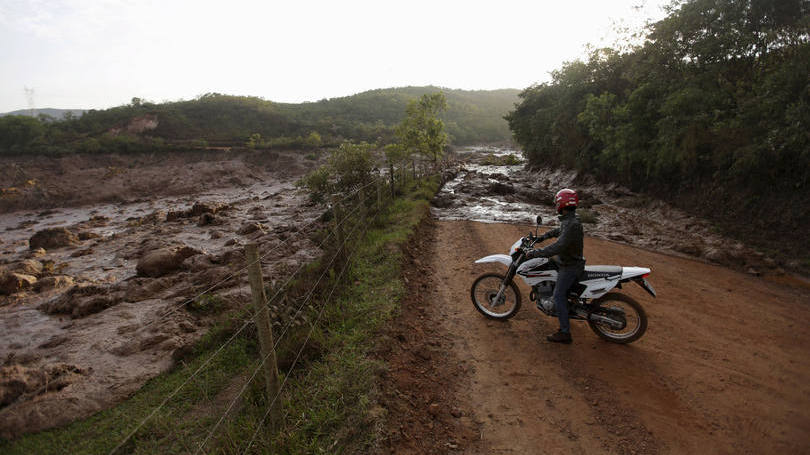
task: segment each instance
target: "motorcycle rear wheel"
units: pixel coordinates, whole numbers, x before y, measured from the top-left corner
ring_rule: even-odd
[[[499,320],[505,320],[514,316],[520,308],[521,302],[521,297],[520,292],[516,284],[512,281],[507,285],[500,302],[495,302],[494,300],[505,277],[502,275],[494,273],[487,273],[478,277],[474,282],[471,288],[471,299],[474,306],[480,313],[489,318]]]
[[[616,329],[611,327],[606,323],[589,319],[588,323],[591,329],[600,337],[608,341],[620,344],[626,344],[634,342],[643,336],[647,328],[647,316],[641,305],[632,298],[624,294],[613,292],[605,295],[598,300],[599,306],[592,314],[601,314],[608,317],[615,316],[611,310],[616,311],[620,309],[623,314],[625,325],[620,329]]]

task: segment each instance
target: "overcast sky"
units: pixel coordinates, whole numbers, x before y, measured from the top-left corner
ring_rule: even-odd
[[[430,85],[466,89],[522,88],[548,80],[548,73],[565,61],[583,57],[586,44],[609,45],[617,38],[612,31],[617,25],[639,28],[648,19],[661,19],[665,14],[660,6],[671,0],[454,1],[430,0],[393,1],[219,0],[215,1],[31,0],[0,0],[0,112],[32,107],[43,108],[104,108],[128,103],[133,96],[155,101],[190,99],[207,92],[259,96],[276,102],[302,102],[349,95],[371,89],[412,85]],[[25,88],[33,89],[33,96],[27,98]]]

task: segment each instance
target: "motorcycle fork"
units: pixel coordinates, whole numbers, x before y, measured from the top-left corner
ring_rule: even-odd
[[[514,277],[516,271],[516,267],[515,263],[512,263],[509,268],[502,282],[498,292],[494,299],[494,304],[499,305],[507,288],[507,287]]]

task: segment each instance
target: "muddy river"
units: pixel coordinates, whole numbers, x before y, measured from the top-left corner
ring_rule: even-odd
[[[620,186],[598,184],[593,178],[578,175],[575,171],[540,169],[529,170],[520,151],[507,148],[485,147],[471,147],[458,151],[459,160],[464,163],[455,178],[447,182],[435,199],[431,215],[440,220],[465,220],[519,224],[526,224],[527,229],[532,229],[537,215],[541,215],[547,228],[558,226],[552,197],[561,188],[577,189],[580,197],[580,207],[578,211],[587,235],[682,256],[694,257],[756,274],[784,274],[773,260],[741,243],[719,235],[708,221],[694,217],[659,200],[632,192]],[[504,252],[513,243],[515,239],[504,239]]]

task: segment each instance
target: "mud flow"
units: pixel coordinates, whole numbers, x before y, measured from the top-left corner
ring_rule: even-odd
[[[434,218],[445,221],[465,220],[492,223],[524,224],[533,231],[536,215],[541,215],[544,221],[543,229],[559,226],[552,198],[559,189],[572,188],[578,192],[580,199],[579,215],[584,224],[586,235],[682,256],[693,257],[747,272],[753,275],[768,275],[785,276],[785,272],[772,258],[741,243],[718,234],[710,222],[690,215],[664,202],[613,184],[599,184],[589,176],[582,176],[574,171],[543,169],[527,169],[522,152],[507,148],[474,147],[460,150],[457,155],[463,164],[455,178],[445,184],[434,201],[431,211]],[[511,157],[516,164],[506,165],[486,164],[496,162],[504,157]],[[790,276],[788,279],[806,281],[799,277]]]
[[[51,207],[39,210],[17,210],[0,214],[0,278],[0,436],[9,437],[62,425],[115,404],[139,389],[148,379],[170,368],[222,313],[249,304],[243,245],[252,241],[261,245],[262,263],[268,280],[320,255],[310,238],[320,214],[296,187],[296,180],[315,165],[291,154],[264,159],[254,155],[223,158],[171,156],[164,162],[131,163],[109,183],[117,192],[114,199],[126,199],[118,203],[90,202],[110,199],[103,177],[109,157],[103,158],[99,167],[87,162],[77,170],[50,163],[58,172],[48,173],[34,163],[24,170],[53,185],[68,181],[72,191],[42,190],[43,199],[31,204]]]

